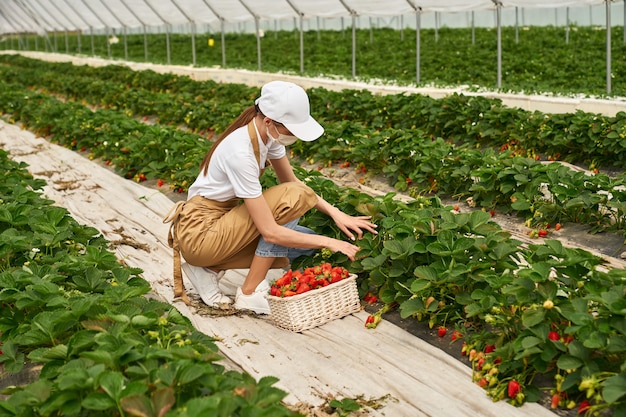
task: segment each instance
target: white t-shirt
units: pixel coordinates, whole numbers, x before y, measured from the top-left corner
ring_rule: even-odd
[[[188,199],[198,195],[217,201],[223,202],[235,198],[255,198],[261,196],[262,190],[259,178],[261,168],[265,166],[267,159],[277,159],[283,157],[286,153],[285,147],[270,140],[268,145],[264,144],[257,130],[257,139],[259,143],[260,166],[257,162],[248,132],[248,127],[244,126],[234,131],[219,144],[212,155],[206,175],[201,171],[196,179],[189,189],[188,194]]]

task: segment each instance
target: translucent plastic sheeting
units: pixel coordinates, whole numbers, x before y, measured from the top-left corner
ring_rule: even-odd
[[[503,7],[550,8],[603,4],[605,0],[555,0],[548,2],[540,0],[265,0],[0,0],[0,33],[14,33],[59,31],[115,29],[195,23],[210,25],[217,28],[224,22],[232,23],[259,20],[282,20],[300,17],[308,18],[315,17],[328,18],[356,16],[369,16],[376,17],[405,15],[418,11],[422,13],[437,12],[460,12],[485,9],[494,9],[497,3]]]

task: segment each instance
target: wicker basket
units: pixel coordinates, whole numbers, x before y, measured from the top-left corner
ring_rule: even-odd
[[[327,286],[300,294],[288,297],[267,296],[270,308],[270,317],[276,326],[295,332],[299,332],[322,325],[328,322],[345,316],[358,311],[361,309],[356,282],[357,275],[351,273],[349,277]]]

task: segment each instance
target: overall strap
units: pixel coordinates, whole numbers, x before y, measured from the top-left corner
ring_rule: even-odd
[[[185,291],[184,286],[181,269],[181,258],[179,246],[179,243],[176,232],[176,228],[180,214],[186,202],[184,201],[178,201],[172,208],[162,221],[165,223],[172,223],[168,232],[168,246],[173,249],[173,256],[174,262],[173,269],[174,291],[174,298],[180,297],[183,302],[189,306],[190,302]]]
[[[257,134],[256,133],[256,129],[254,125],[254,120],[252,120],[248,125],[248,131],[250,138],[257,163],[260,167],[260,151]],[[260,175],[262,175],[264,171],[264,167],[263,169],[261,169]]]

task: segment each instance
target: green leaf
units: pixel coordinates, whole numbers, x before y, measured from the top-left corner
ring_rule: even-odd
[[[609,404],[615,403],[616,402],[626,395],[626,375],[622,374],[618,374],[609,378],[605,380],[603,384],[602,395],[605,401]]]
[[[116,404],[114,400],[105,394],[97,392],[95,393],[90,393],[82,402],[82,406],[88,410],[92,410],[103,411],[115,408]]]
[[[583,365],[583,361],[580,359],[570,355],[561,355],[557,361],[557,368],[564,370],[569,370],[576,369]]]
[[[106,372],[101,374],[99,379],[100,387],[112,398],[116,401],[118,401],[123,389],[124,381],[124,377],[121,373],[117,372]]]
[[[424,305],[423,301],[419,298],[413,298],[408,300],[401,303],[399,309],[400,307],[400,314],[402,318],[406,318],[418,313],[419,312],[424,310]]]
[[[437,271],[433,267],[427,266],[417,266],[414,271],[414,275],[418,278],[422,280],[433,281],[437,281],[438,277]]]
[[[521,344],[524,349],[527,349],[535,346],[542,343],[543,341],[544,340],[537,338],[539,337],[531,336],[527,336],[522,339]]]
[[[540,323],[544,320],[545,314],[545,310],[541,309],[535,310],[528,310],[523,313],[522,317],[522,321],[523,325],[529,328],[534,326]]]

